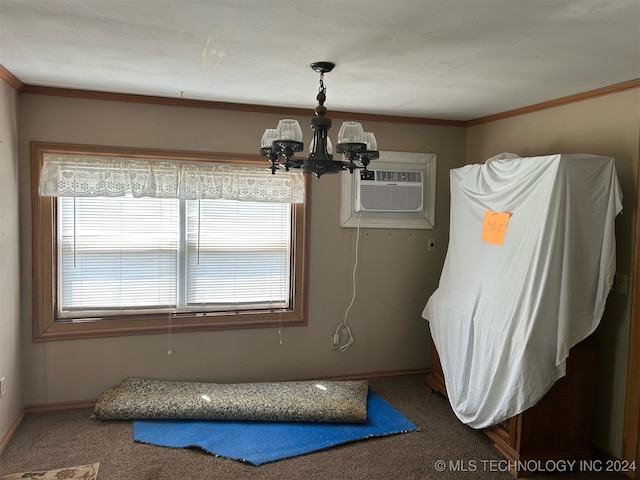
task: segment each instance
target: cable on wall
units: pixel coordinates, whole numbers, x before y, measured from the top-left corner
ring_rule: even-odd
[[[360,232],[362,213],[359,213],[356,233],[355,250],[355,258],[352,273],[352,297],[350,303],[345,312],[343,322],[338,325],[333,338],[339,339],[341,332],[347,336],[347,342],[337,349],[341,352],[346,351],[354,341],[353,334],[348,324],[348,315],[355,301],[357,291],[356,278],[358,262],[358,256]]]

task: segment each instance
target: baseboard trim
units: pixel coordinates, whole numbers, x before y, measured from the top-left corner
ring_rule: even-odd
[[[398,376],[428,374],[430,370],[427,366],[427,368],[419,368],[395,370],[383,371],[378,371],[359,373],[336,375],[300,379],[303,380],[325,379],[338,380],[351,380],[368,379],[389,377]]]
[[[20,425],[25,416],[24,409],[12,423],[9,428],[7,432],[0,438],[0,456],[4,450],[7,446]]]
[[[93,408],[98,400],[96,399],[92,399],[90,400],[84,400],[63,402],[42,404],[36,404],[26,405],[24,408],[24,413],[28,414],[33,413],[37,413],[55,411],[69,410],[87,408]]]

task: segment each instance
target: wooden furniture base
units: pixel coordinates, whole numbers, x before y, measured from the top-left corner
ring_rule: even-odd
[[[537,466],[544,466],[546,461],[574,461],[587,460],[591,458],[591,431],[594,387],[595,357],[595,343],[587,339],[571,349],[567,364],[566,376],[557,381],[547,394],[534,406],[524,412],[498,424],[484,429],[484,433],[493,441],[496,448],[509,463],[509,469],[514,476],[519,477],[535,471],[526,469]],[[436,348],[432,343],[431,370],[427,377],[427,384],[434,391],[447,396],[444,376]]]

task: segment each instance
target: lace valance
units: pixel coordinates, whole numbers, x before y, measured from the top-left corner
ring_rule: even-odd
[[[39,185],[39,195],[45,196],[90,197],[113,197],[129,195],[137,197],[176,198],[189,200],[202,199],[224,199],[246,201],[280,203],[303,203],[305,199],[303,173],[297,172],[274,175],[264,167],[255,165],[233,164],[213,162],[195,162],[171,160],[60,154],[44,154]]]

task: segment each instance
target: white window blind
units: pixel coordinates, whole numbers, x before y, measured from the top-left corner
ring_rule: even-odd
[[[120,197],[114,198],[77,198],[59,197],[58,202],[59,227],[58,258],[59,289],[58,314],[61,318],[77,318],[80,311],[85,315],[109,315],[141,310],[164,311],[218,310],[268,308],[284,308],[289,305],[291,204],[219,200],[188,200]]]
[[[179,232],[177,200],[148,198],[138,199],[124,197],[112,198],[70,198],[60,197],[59,202],[59,240],[58,244],[59,274],[59,308],[61,314],[82,310],[127,310],[145,308],[176,307],[177,260]]]
[[[188,306],[214,304],[228,305],[245,304],[257,304],[270,305],[275,302],[282,306],[286,305],[289,287],[290,223],[290,206],[286,204],[276,204],[204,200],[187,202],[187,283],[186,302]]]

